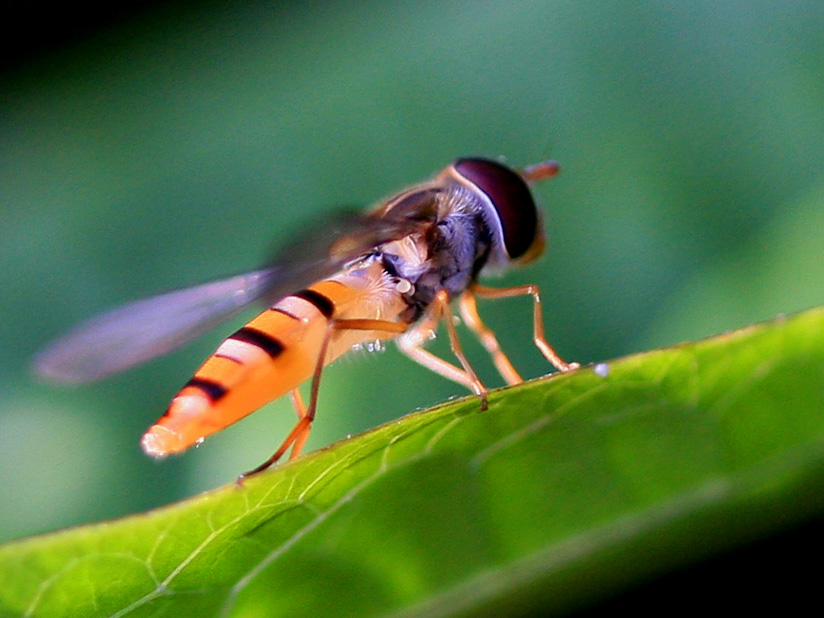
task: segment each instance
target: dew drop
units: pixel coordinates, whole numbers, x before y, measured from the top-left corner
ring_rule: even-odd
[[[597,363],[593,368],[594,373],[599,376],[603,378],[608,377],[610,370],[608,363]]]

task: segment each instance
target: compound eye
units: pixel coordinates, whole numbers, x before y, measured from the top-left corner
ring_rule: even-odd
[[[516,172],[510,168],[492,160],[476,158],[460,159],[454,163],[455,170],[485,194],[489,199],[501,224],[504,245],[509,258],[514,260],[526,254],[540,236],[537,207],[525,180]]]

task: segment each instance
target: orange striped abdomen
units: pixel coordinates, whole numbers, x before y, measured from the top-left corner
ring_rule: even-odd
[[[385,315],[387,306],[366,307],[367,315],[363,315],[362,299],[372,279],[338,277],[356,285],[347,285],[337,278],[319,282],[307,289],[285,298],[259,315],[224,341],[174,399],[166,413],[143,435],[142,446],[147,454],[158,457],[181,451],[248,415],[264,405],[296,388],[313,374],[331,316],[341,317],[358,310],[358,317],[370,318]],[[342,331],[332,339],[325,362],[330,362],[360,340],[375,338],[374,334],[361,331]]]

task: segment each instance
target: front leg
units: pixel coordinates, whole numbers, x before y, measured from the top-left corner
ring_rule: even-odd
[[[399,340],[399,349],[410,358],[421,365],[446,378],[464,386],[482,398],[482,410],[487,409],[487,390],[464,355],[452,317],[451,311],[449,307],[449,296],[445,290],[440,290],[428,308],[422,321],[411,331]],[[449,337],[451,350],[461,364],[461,368],[440,358],[422,347],[437,327],[440,321],[444,322]]]

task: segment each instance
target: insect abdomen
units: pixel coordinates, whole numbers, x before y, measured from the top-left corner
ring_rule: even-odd
[[[298,386],[312,375],[328,324],[340,307],[349,304],[358,291],[336,280],[325,280],[285,298],[259,315],[224,341],[176,396],[165,414],[143,435],[142,446],[147,455],[160,457],[186,449],[205,437],[228,426]],[[346,349],[332,349],[327,357],[327,363]]]

